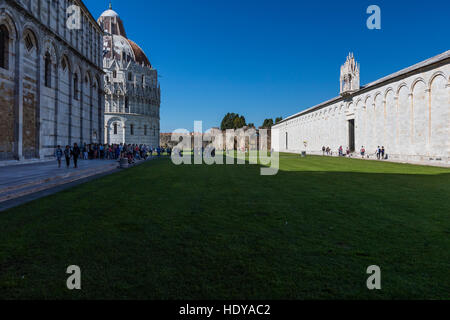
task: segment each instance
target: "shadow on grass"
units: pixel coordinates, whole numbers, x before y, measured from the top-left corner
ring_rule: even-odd
[[[436,168],[416,169],[418,173],[380,173],[367,162],[361,161],[369,172],[332,172],[335,162],[322,159],[322,171],[311,171],[320,159],[309,159],[301,165],[308,171],[281,171],[275,176],[261,176],[257,165],[225,166],[175,166],[163,159],[88,183],[0,214],[0,298],[129,299],[443,299],[449,299],[450,225],[450,173],[437,173]],[[68,291],[65,286],[67,265],[79,265],[82,270],[82,291]],[[371,265],[380,265],[382,272],[382,291],[369,291],[366,287],[366,268]],[[287,160],[282,164],[292,168],[298,166],[298,160]],[[342,167],[344,171],[356,168]],[[346,165],[355,166],[350,160]]]

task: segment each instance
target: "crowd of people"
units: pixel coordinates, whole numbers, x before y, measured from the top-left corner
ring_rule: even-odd
[[[388,158],[388,154],[387,154],[384,146],[380,147],[381,146],[378,146],[374,154],[378,160],[387,160]],[[348,146],[344,152],[344,148],[341,145],[338,149],[338,155],[341,157],[345,156],[350,157],[352,156],[352,153]],[[322,150],[324,157],[325,155],[329,156],[333,156],[333,152],[330,147],[327,147],[323,146]],[[367,157],[369,160],[370,156],[371,155],[366,154],[366,150],[364,146],[362,146],[360,150],[360,154],[363,159]]]
[[[78,168],[78,160],[114,160],[127,159],[129,164],[132,164],[139,160],[146,160],[154,155],[160,157],[163,153],[171,154],[171,148],[154,147],[150,147],[146,145],[128,144],[84,144],[81,146],[74,142],[73,146],[68,145],[63,149],[58,145],[55,151],[55,155],[59,169],[62,165],[62,161],[64,160],[68,169],[71,165],[71,161],[73,161],[74,168]]]

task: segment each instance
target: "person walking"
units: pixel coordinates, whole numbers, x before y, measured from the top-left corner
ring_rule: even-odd
[[[55,152],[55,156],[57,160],[58,166],[58,168],[61,168],[61,162],[63,155],[64,154],[62,149],[61,149],[60,145],[58,145]]]
[[[377,159],[380,160],[381,152],[380,146],[378,146],[376,152]]]
[[[88,148],[86,144],[87,143],[84,143],[83,148],[83,158],[84,160],[88,160]]]
[[[70,166],[71,154],[70,146],[68,145],[67,145],[64,151],[64,154],[66,162],[67,169],[69,169]]]
[[[79,147],[78,147],[77,143],[74,143],[74,146],[72,150],[72,154],[74,163],[74,168],[78,168],[78,159],[80,155],[81,152]]]
[[[384,161],[385,159],[385,150],[384,146],[382,146],[381,153],[381,157]]]
[[[325,153],[326,149],[324,145],[322,148],[323,156],[325,156]]]
[[[361,148],[361,155],[364,160],[365,153],[365,149],[363,145]]]

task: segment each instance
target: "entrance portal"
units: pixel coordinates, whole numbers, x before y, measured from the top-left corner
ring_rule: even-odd
[[[349,148],[351,152],[354,152],[355,150],[355,121],[354,119],[348,121],[349,125]]]

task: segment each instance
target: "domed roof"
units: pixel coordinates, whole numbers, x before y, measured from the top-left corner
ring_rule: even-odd
[[[105,11],[101,14],[101,17],[119,17],[118,13],[113,10],[112,9],[112,4],[110,1],[109,8],[109,9]]]
[[[105,11],[101,14],[101,17],[119,17],[118,13],[111,9],[109,9]]]
[[[151,67],[150,61],[149,60],[142,49],[134,42],[131,40],[127,39],[129,43],[130,44],[135,56],[135,61],[140,64],[143,64],[148,67]]]
[[[112,9],[110,3],[110,8],[104,12],[103,12],[98,21],[105,31],[103,46],[104,57],[111,59],[115,59],[119,60],[122,59],[128,61],[133,60],[137,63],[152,68],[149,60],[142,49],[134,42],[128,39],[122,21],[117,13]]]

